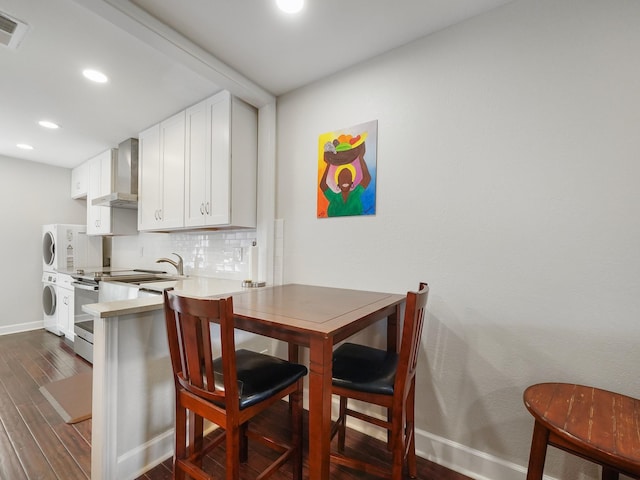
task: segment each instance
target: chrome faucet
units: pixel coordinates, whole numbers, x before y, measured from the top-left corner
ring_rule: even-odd
[[[174,255],[178,257],[178,261],[175,261],[168,258],[161,258],[157,260],[156,259],[156,263],[160,263],[164,262],[169,263],[175,267],[178,275],[182,276],[184,275],[183,270],[183,260],[181,256],[176,253],[171,253]]]

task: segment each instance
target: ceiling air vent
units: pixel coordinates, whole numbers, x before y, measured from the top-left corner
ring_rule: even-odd
[[[0,45],[4,45],[12,49],[16,49],[22,40],[28,29],[28,25],[20,21],[15,19],[0,11]]]

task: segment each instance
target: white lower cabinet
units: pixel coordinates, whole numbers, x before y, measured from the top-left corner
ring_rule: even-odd
[[[56,298],[57,304],[57,322],[59,331],[63,333],[67,339],[73,342],[75,337],[74,330],[74,320],[75,312],[74,303],[75,297],[74,287],[72,286],[73,278],[69,275],[58,273],[57,278]]]
[[[139,180],[138,227],[139,231],[176,229],[184,226],[184,166],[185,144],[185,113],[184,111],[140,133],[139,138]]]

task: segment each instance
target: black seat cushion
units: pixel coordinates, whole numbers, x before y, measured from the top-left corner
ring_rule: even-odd
[[[366,346],[349,343],[345,343],[336,349],[333,355],[333,385],[363,392],[393,395],[395,377],[398,360],[398,354]]]
[[[292,384],[307,374],[307,368],[303,365],[288,362],[279,358],[247,350],[242,349],[236,351],[237,375],[241,410],[258,403],[270,397],[276,393]],[[214,369],[217,373],[222,371],[222,358],[214,359]],[[216,385],[222,386],[222,375],[216,379]]]

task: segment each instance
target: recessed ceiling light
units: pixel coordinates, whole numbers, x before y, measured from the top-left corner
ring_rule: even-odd
[[[290,14],[297,13],[302,9],[304,4],[304,0],[276,0],[278,7],[283,11]]]
[[[59,127],[60,126],[55,123],[50,121],[44,120],[42,120],[38,122],[40,126],[50,129],[58,129]]]
[[[33,146],[32,146],[28,144],[20,143],[16,145],[19,148],[25,150],[33,150]]]
[[[91,69],[86,69],[81,73],[88,79],[97,83],[105,83],[108,81],[108,77],[106,75],[99,71]]]

